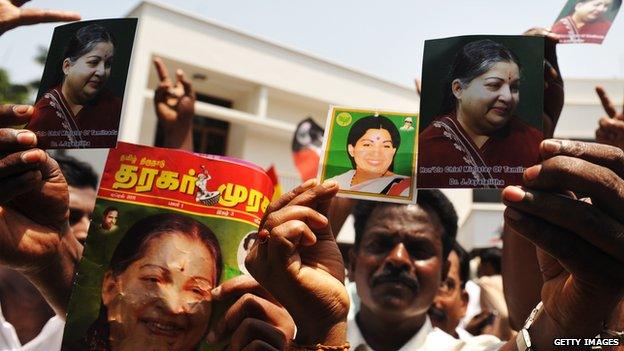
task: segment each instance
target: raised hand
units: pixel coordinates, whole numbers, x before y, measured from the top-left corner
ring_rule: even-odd
[[[605,91],[603,87],[596,87],[596,91],[601,101],[603,107],[608,117],[602,117],[599,121],[599,126],[595,133],[597,142],[617,147],[624,150],[624,106],[619,114]]]
[[[20,7],[29,0],[0,0],[0,36],[7,31],[22,25],[29,25],[47,22],[72,21],[80,20],[80,15],[76,13],[72,12],[52,10],[46,10],[31,8],[22,8]]]
[[[0,107],[0,264],[6,265],[20,271],[36,285],[59,314],[64,313],[69,296],[74,270],[74,264],[80,259],[81,247],[70,231],[68,220],[68,189],[64,178],[55,161],[44,151],[34,148],[36,144],[36,136],[30,131],[2,127],[26,121],[32,113],[32,107],[26,106],[11,107],[6,105]]]
[[[176,72],[176,80],[175,85],[170,78],[166,67],[160,58],[156,57],[154,62],[160,82],[155,92],[154,101],[157,116],[165,130],[165,147],[176,148],[192,151],[192,125],[193,117],[195,112],[194,107],[196,95],[192,85],[186,78],[183,71],[179,68]]]
[[[317,343],[328,345],[342,345],[346,337],[346,318],[349,307],[348,295],[344,286],[344,266],[340,252],[334,238],[326,216],[330,201],[338,191],[338,186],[334,181],[315,186],[314,181],[309,181],[283,196],[269,207],[260,228],[259,237],[246,260],[246,266],[256,280],[274,296],[288,311],[297,325],[297,343],[304,345],[313,345]]]
[[[509,187],[504,190],[503,197],[506,205],[505,220],[509,228],[533,242],[538,248],[538,259],[544,282],[541,295],[548,321],[541,330],[536,328],[536,338],[545,337],[541,342],[551,348],[552,337],[593,337],[601,330],[603,321],[608,319],[624,292],[624,214],[621,210],[624,206],[624,151],[604,145],[571,141],[547,140],[542,143],[541,151],[544,162],[528,169],[524,173],[526,188]],[[591,201],[578,200],[574,197],[561,195],[567,191],[591,197]],[[553,331],[550,336],[543,333],[547,329]]]
[[[264,289],[250,275],[243,275],[234,278],[213,289],[212,294],[214,301],[234,301],[208,334],[208,342],[212,344],[221,342],[225,337],[230,336],[229,345],[229,350],[285,350],[295,334],[295,326],[294,322],[286,310]]]

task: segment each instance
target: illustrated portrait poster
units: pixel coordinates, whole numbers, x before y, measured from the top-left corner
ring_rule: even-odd
[[[586,43],[601,44],[605,38],[622,5],[622,0],[568,0],[550,30],[557,35],[559,39],[559,43],[566,44]]]
[[[338,196],[379,201],[403,203],[416,203],[415,178],[417,147],[417,135],[419,120],[418,113],[332,106],[329,110],[326,125],[318,177],[321,182],[330,179],[338,182],[339,188]]]
[[[209,345],[203,340],[211,325],[219,321],[228,306],[211,300],[211,290],[224,281],[244,273],[244,258],[256,239],[257,228],[273,194],[273,182],[260,167],[231,158],[195,154],[183,151],[135,145],[120,142],[116,148],[110,150],[98,193],[92,221],[70,300],[63,344],[66,350],[123,349],[136,344],[148,349],[222,350],[223,345]]]
[[[422,85],[418,164],[418,188],[501,188],[508,185],[521,185],[523,170],[539,162],[539,145],[543,137],[542,119],[544,86],[544,38],[523,36],[462,36],[425,41],[422,75]]]
[[[26,127],[37,135],[38,147],[48,149],[110,148],[116,146],[123,105],[124,95],[138,19],[134,18],[121,18],[76,22],[60,26],[55,28],[38,92],[33,116]]]

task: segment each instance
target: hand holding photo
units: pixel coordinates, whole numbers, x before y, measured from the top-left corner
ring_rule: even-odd
[[[525,168],[537,163],[539,159],[539,143],[543,139],[542,126],[544,38],[516,36],[467,36],[426,41],[423,65],[423,84],[421,106],[421,129],[419,137],[418,188],[497,188],[522,183],[522,174]]]
[[[590,43],[601,44],[610,28],[621,6],[621,0],[568,0],[550,31],[558,35],[560,43]]]
[[[405,113],[376,110],[370,110],[336,107],[330,107],[326,128],[328,132],[324,140],[322,157],[319,168],[319,178],[321,182],[328,179],[337,181],[340,189],[338,196],[390,202],[407,203],[415,203],[414,175],[417,140],[418,115]]]
[[[55,29],[39,91],[33,117],[26,128],[32,130],[37,136],[39,148],[110,148],[116,145],[125,86],[137,23],[137,19],[110,19],[72,23]]]

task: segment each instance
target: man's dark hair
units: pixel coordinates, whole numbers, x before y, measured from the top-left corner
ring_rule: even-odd
[[[397,128],[391,120],[383,115],[376,116],[370,115],[357,120],[350,129],[347,139],[347,148],[349,144],[354,147],[359,139],[370,129],[382,129],[387,130],[391,137],[393,148],[398,149],[401,141],[400,134]],[[349,154],[348,155],[354,170],[356,168],[355,158]],[[393,160],[389,167],[389,171],[393,171],[394,161],[394,156]]]
[[[500,248],[494,247],[489,247],[491,248],[484,249],[479,255],[482,264],[489,263],[497,274],[501,274],[502,270],[501,271],[502,251]]]
[[[98,177],[92,167],[87,163],[80,161],[73,157],[65,155],[56,155],[54,158],[58,163],[62,173],[66,180],[68,185],[73,187],[82,188],[89,187],[95,190],[97,189]]]
[[[441,239],[443,247],[443,259],[446,260],[455,240],[457,232],[457,225],[458,217],[452,204],[449,200],[440,190],[434,189],[425,189],[423,190],[418,190],[417,199],[417,204],[427,211],[431,211],[436,214],[440,221],[443,231]],[[355,235],[354,249],[358,250],[362,239],[367,222],[376,207],[381,206],[406,206],[408,205],[395,204],[371,201],[359,201],[353,210]]]
[[[461,288],[464,289],[466,284],[469,279],[470,275],[470,255],[459,243],[455,242],[453,245],[452,251],[453,251],[457,254],[459,263],[459,275],[461,282]]]
[[[118,213],[119,213],[119,211],[116,207],[112,206],[108,206],[110,207],[105,208],[103,212],[103,217],[106,217],[108,213],[114,211]]]

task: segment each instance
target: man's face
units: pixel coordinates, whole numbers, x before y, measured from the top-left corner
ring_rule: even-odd
[[[447,278],[441,287],[434,300],[434,303],[432,307],[433,313],[430,314],[433,324],[449,334],[453,335],[461,319],[465,316],[468,302],[468,293],[461,287],[460,270],[460,265],[459,258],[454,250],[449,255],[450,266]]]
[[[118,211],[114,210],[111,210],[104,216],[102,224],[102,228],[108,230],[112,229],[115,225],[117,221],[118,215]]]
[[[69,194],[70,224],[73,233],[76,238],[83,243],[86,239],[91,218],[96,198],[96,193],[95,189],[88,187],[78,187],[68,186]]]
[[[442,227],[436,214],[416,205],[403,206],[389,205],[382,205],[375,208],[367,222],[359,248],[352,255],[351,275],[355,280],[363,311],[368,310],[375,316],[385,319],[403,320],[407,318],[425,316],[441,283],[442,261]]]

